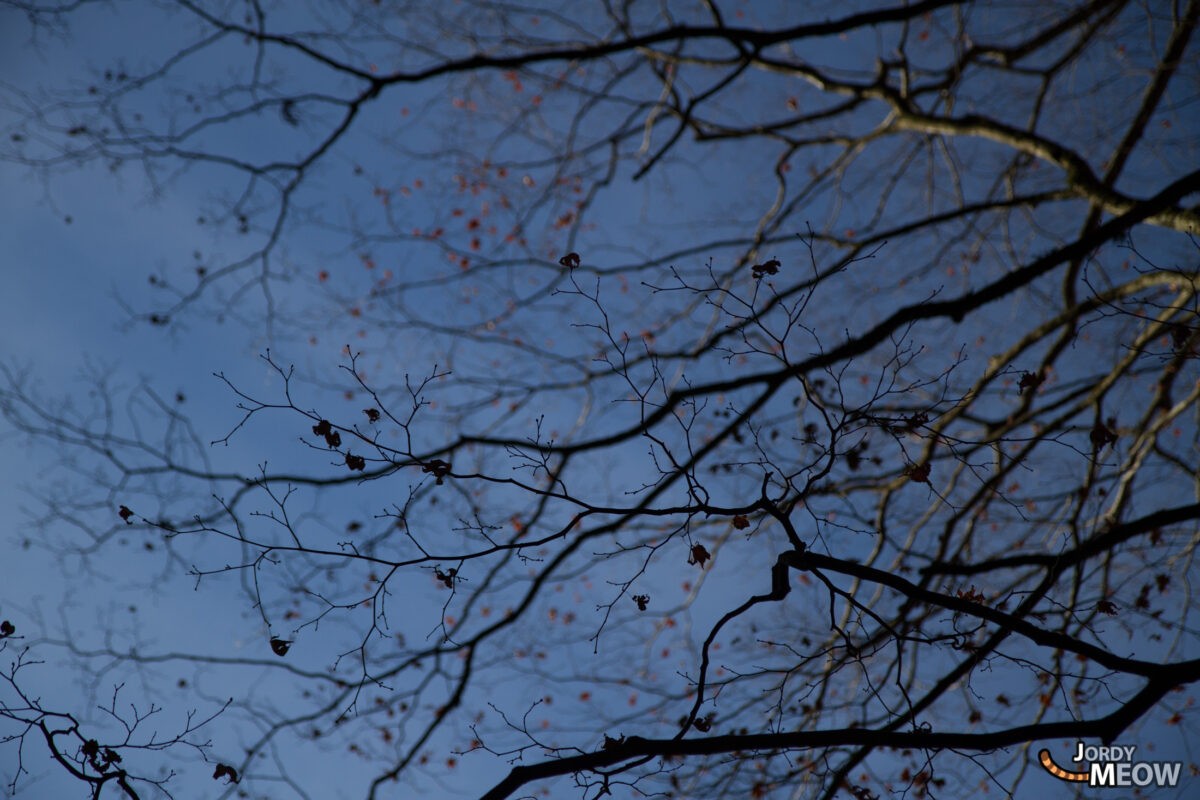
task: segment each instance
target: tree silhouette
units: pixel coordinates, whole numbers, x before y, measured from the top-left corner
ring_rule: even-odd
[[[215,398],[239,413],[224,429],[147,382],[125,393],[100,374],[90,408],[41,394],[26,371],[5,365],[0,405],[9,424],[69,466],[69,491],[44,491],[38,543],[87,564],[97,577],[239,588],[261,645],[254,654],[146,649],[133,634],[7,623],[0,647],[14,658],[0,702],[8,748],[44,747],[95,796],[309,796],[305,770],[328,763],[357,795],[823,798],[1005,794],[1038,777],[1038,748],[1079,740],[1144,744],[1189,736],[1200,661],[1190,589],[1200,510],[1196,140],[1198,2],[904,3],[628,2],[235,4],[180,0],[119,11],[163,35],[140,57],[104,52],[107,6],[4,3],[40,46],[51,33],[110,58],[62,88],[3,86],[7,158],[47,180],[98,162],[197,207],[196,229],[212,243],[121,293],[132,319],[184,334],[233,323],[264,347],[260,383],[220,373]],[[84,677],[125,734],[107,739],[22,688],[33,652]],[[145,715],[170,704],[203,710],[173,734],[146,733]],[[120,711],[111,674],[136,676],[148,710]]]

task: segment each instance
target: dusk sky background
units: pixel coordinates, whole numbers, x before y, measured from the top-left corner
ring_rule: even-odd
[[[346,341],[362,347],[373,370],[393,377],[407,369],[427,369],[439,343],[399,330],[356,340],[358,328],[372,324],[338,316],[317,317],[312,308],[365,296],[370,285],[352,245],[317,226],[290,234],[284,245],[296,269],[292,282],[274,284],[284,326],[259,325],[261,298],[248,294],[220,321],[209,306],[161,328],[134,318],[157,302],[150,275],[186,276],[194,250],[217,260],[238,248],[198,221],[228,178],[202,166],[172,179],[157,194],[132,165],[114,174],[97,162],[47,175],[0,159],[0,364],[46,403],[92,409],[94,378],[103,375],[119,398],[143,385],[188,416],[210,463],[246,473],[265,460],[284,465],[307,456],[301,447],[281,448],[279,442],[302,434],[260,424],[241,431],[230,444],[209,446],[239,423],[236,398],[215,372],[248,391],[277,392],[282,383],[260,356],[267,348],[308,375],[335,374]],[[146,668],[146,685],[125,668],[101,672],[93,682],[55,661],[62,636],[86,651],[112,639],[147,653],[199,652],[270,661],[269,632],[234,579],[220,576],[195,584],[178,565],[158,561],[154,533],[131,530],[126,549],[110,547],[87,559],[60,559],[36,538],[49,535],[72,541],[79,531],[63,519],[38,528],[31,523],[47,511],[37,497],[70,488],[59,453],[45,440],[32,440],[0,423],[0,505],[7,510],[0,532],[0,618],[10,619],[42,664],[21,673],[49,708],[72,712],[103,726],[102,715],[86,706],[88,696],[111,694],[112,684],[125,682],[118,703],[159,703],[163,730],[168,732],[194,707],[202,717],[245,689],[287,698],[263,666],[212,671],[178,660]],[[85,84],[117,54],[133,68],[149,46],[170,51],[175,33],[159,18],[86,12],[69,39],[30,30],[19,12],[0,8],[0,135],[9,136],[22,94],[35,98],[42,87]],[[681,223],[714,198],[732,215],[746,193],[758,196],[772,189],[741,164],[684,165],[665,183],[622,184],[623,174],[593,216],[611,225],[575,247],[608,264],[684,245],[691,234]],[[375,770],[343,750],[326,749],[323,759],[286,759],[297,785],[312,798],[359,798]],[[392,170],[427,183],[428,204],[410,211],[419,227],[456,204],[448,178],[433,173],[411,153],[440,146],[437,130],[408,129]],[[385,150],[369,125],[338,150],[315,180],[331,196],[364,194],[352,167]],[[83,789],[49,761],[42,742],[30,739],[23,753],[25,769],[16,797],[81,798]],[[331,500],[313,501],[310,513],[327,519],[331,532],[352,519],[366,519],[389,502],[388,487],[368,485]],[[498,761],[466,758],[455,772],[428,776],[419,790],[436,797],[442,777],[461,796],[481,793],[502,775]],[[176,797],[217,797],[211,764],[189,765],[166,756],[162,762],[181,770]],[[237,762],[246,737],[229,716],[206,728],[214,760]],[[302,637],[290,659],[315,671],[326,668],[337,641],[318,648]],[[1165,726],[1153,758],[1199,761]],[[543,315],[546,339],[573,337],[564,304]],[[377,258],[397,271],[430,269],[424,255],[407,259],[401,246]],[[115,417],[124,431],[151,418],[142,398],[132,405],[118,404]],[[156,688],[172,674],[196,688],[175,702]],[[437,600],[424,584],[397,603],[421,610]],[[312,382],[303,384],[309,397],[335,408],[340,393]],[[432,86],[405,99],[414,108],[444,100]],[[8,780],[16,758],[13,745],[0,745],[0,773]],[[461,741],[462,726],[430,749],[444,753]],[[1195,790],[1186,777],[1176,793],[1157,789],[1155,797],[1187,797]],[[1024,785],[1053,795],[1059,784],[1041,777]],[[998,326],[1010,321],[1020,310],[1004,304],[995,310]],[[491,357],[491,352],[453,354],[464,366]],[[548,409],[550,420],[566,424],[575,409]],[[541,688],[518,682],[498,690],[531,693]],[[692,611],[703,620],[721,595]],[[750,5],[763,16],[775,13],[776,3]],[[740,593],[744,584],[727,574],[728,591]],[[333,273],[329,282],[318,279],[318,268]],[[412,788],[388,797],[421,796]],[[852,309],[822,309],[834,318]],[[358,397],[345,408],[361,409]]]

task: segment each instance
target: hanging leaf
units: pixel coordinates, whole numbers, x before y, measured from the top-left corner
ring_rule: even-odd
[[[378,410],[373,408],[363,410],[366,415],[370,423],[375,423],[379,421],[381,415]]]
[[[956,590],[956,596],[961,599],[983,605],[987,605],[987,598],[981,591],[977,591],[973,583],[969,588]]]
[[[282,657],[286,655],[290,648],[292,641],[288,640],[284,640],[277,637],[272,637],[270,640],[270,646],[275,655]]]
[[[1117,434],[1103,423],[1098,420],[1090,431],[1089,438],[1092,444],[1094,453],[1099,451],[1109,444],[1116,442],[1118,438]]]
[[[1040,371],[1035,373],[1026,372],[1022,373],[1019,383],[1019,392],[1024,395],[1027,391],[1032,392],[1036,390],[1045,380],[1045,376]]]
[[[606,750],[614,748],[624,743],[626,737],[622,734],[619,738],[614,739],[606,734],[604,734],[604,739],[602,749]]]
[[[9,620],[0,621],[0,638],[5,638],[11,636],[15,633],[15,627]]]
[[[782,263],[776,259],[772,259],[760,264],[753,265],[752,270],[752,274],[755,280],[760,280],[766,275],[774,275],[778,273]]]
[[[569,269],[575,269],[581,264],[581,258],[579,254],[572,251],[558,260],[560,265]]]
[[[930,464],[928,462],[918,465],[911,465],[907,467],[905,472],[910,479],[915,482],[929,484],[929,479],[931,468]]]
[[[1185,325],[1179,324],[1175,324],[1170,327],[1170,332],[1173,350],[1177,353],[1183,353],[1187,343],[1193,334],[1193,329]]]
[[[130,518],[134,516],[134,512],[126,506],[122,505],[119,508],[119,515],[128,526],[134,524]]]
[[[435,475],[436,484],[442,484],[445,476],[450,473],[451,463],[439,459],[434,459],[422,465],[422,472]]]
[[[332,425],[328,420],[322,419],[318,424],[312,427],[313,434],[324,437],[327,443],[331,447],[337,447],[341,444],[340,434],[332,429]]]
[[[734,529],[743,530],[750,526],[748,519],[745,515],[735,515],[732,522]]]
[[[341,441],[340,433],[332,429],[331,423],[327,420],[321,419],[318,424],[312,427],[313,433],[320,436],[324,437],[328,446],[332,448],[340,447]]]
[[[236,771],[233,767],[223,764],[218,764],[214,772],[213,777],[214,780],[218,780],[223,777],[228,777],[231,784],[232,783],[238,783],[238,776]]]
[[[640,611],[646,611],[650,597],[647,595],[633,595],[632,599],[636,604]]]
[[[348,453],[345,455],[345,462],[349,469],[353,471],[363,471],[365,468],[365,458]]]
[[[451,568],[446,572],[442,572],[440,568],[436,567],[434,569],[436,578],[442,582],[447,588],[453,589],[455,579],[457,575],[457,568]]]
[[[688,564],[695,564],[704,569],[705,562],[711,558],[710,554],[702,544],[697,543],[692,546],[690,550],[690,555],[688,560]]]

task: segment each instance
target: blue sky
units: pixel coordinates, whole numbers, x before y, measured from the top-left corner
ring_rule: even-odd
[[[437,129],[423,128],[400,110],[446,100],[437,85],[406,96],[374,117],[312,177],[315,195],[357,198],[345,204],[367,235],[349,245],[322,210],[289,234],[274,263],[289,271],[290,282],[274,283],[281,312],[278,328],[261,325],[261,299],[252,291],[219,323],[219,301],[184,314],[168,329],[130,320],[128,309],[142,311],[163,295],[148,280],[153,275],[182,283],[196,263],[217,263],[245,251],[245,240],[214,230],[206,210],[234,185],[220,169],[184,172],[156,193],[131,163],[114,174],[98,163],[44,180],[29,169],[0,161],[0,244],[7,287],[0,295],[0,362],[27,368],[30,380],[46,398],[69,398],[77,409],[93,407],[84,375],[104,375],[121,394],[143,384],[188,415],[211,463],[250,474],[264,458],[320,472],[290,419],[269,420],[241,431],[229,446],[207,447],[239,422],[233,395],[212,373],[223,372],[240,388],[267,396],[281,390],[281,380],[258,356],[267,348],[301,368],[306,405],[358,414],[360,396],[347,403],[332,384],[344,342],[363,349],[368,372],[390,382],[447,360],[462,376],[477,371],[483,392],[491,365],[519,350],[510,340],[484,338],[452,350],[440,338],[398,325],[389,331],[371,327],[373,320],[393,320],[387,307],[372,308],[370,290],[386,269],[451,276],[412,299],[412,314],[486,322],[512,284],[485,274],[469,285],[428,242],[383,237],[396,229],[459,225],[504,191],[521,191],[521,175],[491,176],[492,187],[479,196],[464,192],[420,156],[442,144]],[[0,613],[33,639],[71,634],[79,648],[99,647],[110,630],[123,645],[137,641],[140,652],[224,654],[272,661],[264,643],[270,634],[293,635],[285,624],[269,631],[232,578],[218,576],[195,584],[181,573],[187,564],[168,565],[155,536],[131,531],[128,544],[60,563],[38,544],[0,560]],[[636,284],[627,294],[617,267],[644,254],[688,246],[692,220],[703,211],[711,228],[735,229],[773,189],[749,164],[717,161],[679,164],[667,179],[629,185],[624,172],[595,210],[603,229],[553,243],[564,250],[571,243],[610,271],[604,296],[633,321],[650,326],[667,304]],[[124,696],[165,698],[166,731],[194,706],[202,716],[232,694],[289,708],[291,685],[256,668],[205,671],[176,660],[131,671],[103,671],[93,686],[51,664],[25,672],[54,707],[77,708],[91,692],[104,696],[119,679],[127,682]],[[47,38],[32,50],[19,24],[8,27],[0,61],[6,84],[24,87],[57,82],[80,85],[89,68],[103,69],[114,52],[134,64],[172,46],[177,30],[134,13],[111,21],[104,12],[87,24],[101,26],[81,46]],[[24,487],[53,492],[62,476],[53,449],[4,432],[0,500],[7,508],[42,513]],[[278,745],[295,779],[314,797],[358,797],[370,772],[342,748],[313,748],[311,758],[287,758],[299,744],[285,738]],[[333,542],[354,521],[367,521],[397,499],[393,487],[367,483],[329,500],[300,496],[306,524]],[[727,562],[749,566],[711,573],[703,597],[679,616],[703,631],[766,554],[735,551]],[[551,352],[575,356],[591,334],[568,326],[583,317],[579,306],[557,297],[525,329]],[[355,632],[331,623],[304,631],[287,664],[317,671],[325,669]],[[957,279],[921,276],[868,312],[836,302],[813,309],[823,323],[869,324],[880,309]],[[432,768],[417,781],[428,790],[444,777],[465,792],[491,784],[501,766],[466,757],[467,774]],[[547,678],[518,668],[494,687],[510,712],[541,696]],[[213,726],[214,759],[235,762],[251,734],[231,715]],[[26,766],[40,777],[27,796],[65,796],[74,789],[31,745]],[[422,585],[394,597],[395,615],[425,620],[444,597]],[[2,530],[6,541],[20,541],[26,532],[77,538],[81,532],[61,519],[41,530],[14,512]],[[596,494],[616,494],[630,474],[647,466],[630,458],[596,470]],[[291,141],[234,134],[211,143],[258,154],[287,149]],[[578,395],[566,395],[560,406],[543,408],[549,427],[569,427],[578,415]],[[144,401],[115,409],[121,431],[152,422]],[[635,627],[615,633],[617,651],[650,650]],[[853,221],[872,214],[873,198],[852,196],[840,212]],[[179,784],[211,791],[210,769],[190,769]],[[994,312],[1000,330],[1023,315],[1018,303],[1003,303]],[[553,274],[541,265],[519,275],[530,292]],[[175,506],[139,496],[133,510],[149,515]],[[620,410],[598,402],[594,424],[615,425]],[[392,191],[394,218],[372,196],[373,183]],[[179,702],[162,690],[180,679],[196,689]],[[430,627],[420,621],[395,626],[417,641]],[[462,725],[431,749],[441,752],[465,738]],[[876,279],[897,269],[893,260],[867,264]],[[533,414],[504,422],[513,430],[529,430]],[[135,563],[137,578],[131,588],[115,588]],[[811,217],[824,220],[833,210],[819,205]],[[694,318],[706,324],[713,314],[701,307]],[[561,696],[587,690],[568,683]],[[415,195],[401,201],[401,186]]]

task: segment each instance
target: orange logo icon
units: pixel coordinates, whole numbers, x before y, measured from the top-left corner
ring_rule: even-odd
[[[1088,781],[1090,776],[1090,772],[1080,772],[1067,770],[1062,768],[1053,761],[1050,751],[1043,748],[1039,753],[1039,759],[1041,764],[1048,772],[1056,777],[1065,781]]]

